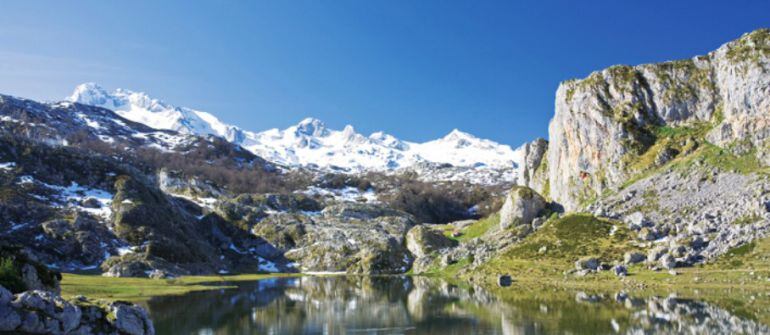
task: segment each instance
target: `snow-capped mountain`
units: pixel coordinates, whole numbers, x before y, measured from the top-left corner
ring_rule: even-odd
[[[372,170],[383,171],[403,169],[419,165],[423,168],[426,164],[449,165],[460,168],[510,170],[505,179],[514,178],[522,159],[521,149],[514,150],[510,146],[479,138],[455,129],[442,138],[422,143],[404,141],[383,132],[376,132],[368,136],[358,133],[350,124],[341,130],[328,129],[319,119],[309,118],[285,129],[272,129],[260,132],[248,131],[222,122],[212,114],[184,107],[178,107],[150,97],[143,93],[120,89],[110,93],[94,83],[86,83],[78,86],[67,100],[111,109],[124,118],[156,128],[173,130],[184,133],[203,135],[210,134],[220,136],[270,161],[287,166],[302,166],[351,172],[358,172]]]

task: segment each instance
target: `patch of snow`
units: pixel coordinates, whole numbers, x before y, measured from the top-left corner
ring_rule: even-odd
[[[4,163],[0,163],[0,170],[5,170],[7,171],[12,170],[16,167],[16,163],[14,162],[6,162]]]
[[[350,186],[340,189],[327,189],[314,186],[310,186],[307,190],[297,192],[312,196],[330,197],[338,201],[351,202],[356,202],[364,198],[367,203],[378,203],[379,201],[376,194],[373,189],[362,192],[356,188]]]
[[[196,204],[201,207],[211,209],[213,210],[218,201],[216,198],[206,197],[194,197],[186,195],[173,193],[169,193],[170,195],[188,200]]]
[[[28,175],[24,175],[24,176],[19,177],[19,181],[18,184],[29,184],[34,183],[34,179],[33,177]]]
[[[117,251],[119,256],[123,256],[127,254],[133,253],[136,251],[136,247],[130,246],[126,246],[118,248],[117,247]]]
[[[262,271],[266,272],[275,273],[279,272],[277,265],[273,262],[265,259],[261,257],[258,257],[259,265],[259,270]]]

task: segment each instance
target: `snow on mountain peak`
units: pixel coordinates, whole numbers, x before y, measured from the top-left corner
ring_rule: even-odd
[[[325,124],[321,120],[314,118],[309,117],[304,119],[297,124],[296,129],[297,134],[319,137],[327,136],[329,132],[327,131]]]
[[[292,166],[312,166],[357,172],[369,170],[391,170],[409,167],[419,163],[446,163],[459,167],[507,169],[515,170],[522,159],[520,150],[513,150],[510,146],[479,138],[456,129],[439,139],[422,143],[404,141],[383,132],[376,132],[367,137],[359,133],[350,124],[342,130],[329,129],[321,120],[309,117],[283,130],[275,129],[259,132],[251,132],[222,122],[212,114],[184,107],[176,107],[142,93],[118,88],[111,93],[94,83],[78,85],[67,101],[98,106],[113,110],[124,118],[159,129],[167,129],[191,134],[220,136],[272,162]]]

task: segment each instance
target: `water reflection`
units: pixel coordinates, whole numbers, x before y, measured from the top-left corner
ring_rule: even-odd
[[[519,298],[502,300],[478,288],[460,288],[441,281],[426,278],[345,276],[341,277],[312,277],[272,279],[242,284],[236,289],[200,292],[177,297],[156,298],[147,303],[159,334],[546,334],[559,333],[582,334],[655,334],[659,333],[718,334],[724,333],[763,334],[770,333],[767,327],[752,320],[741,318],[715,306],[701,302],[673,297],[633,298],[624,293],[610,295],[593,295],[580,292],[526,292]]]

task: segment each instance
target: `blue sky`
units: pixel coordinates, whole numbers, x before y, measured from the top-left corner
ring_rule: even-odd
[[[554,95],[559,81],[584,77],[593,71],[615,64],[635,64],[685,58],[708,52],[750,30],[770,26],[770,1],[531,1],[334,1],[195,1],[31,1],[3,2],[3,18],[0,22],[0,92],[42,100],[57,100],[69,94],[76,84],[93,80],[109,89],[120,87],[143,91],[172,103],[212,112],[225,121],[253,131],[292,125],[307,116],[318,117],[335,129],[351,123],[363,134],[382,130],[408,140],[421,141],[442,136],[454,128],[515,146],[539,136],[547,137],[547,124],[553,113]]]

